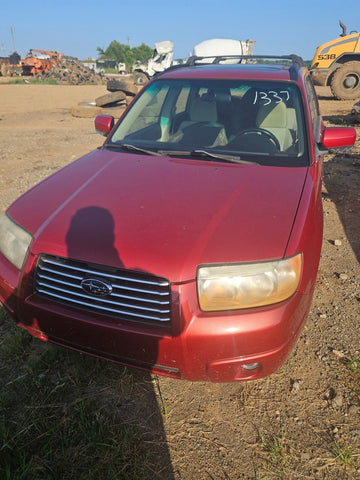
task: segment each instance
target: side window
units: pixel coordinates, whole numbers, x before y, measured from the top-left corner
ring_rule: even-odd
[[[152,125],[156,125],[159,121],[162,107],[163,107],[164,100],[168,92],[168,87],[166,84],[164,87],[157,91],[155,96],[149,98],[147,104],[143,109],[141,113],[138,117],[132,128],[128,133],[133,133],[133,131],[137,131],[143,128],[148,127]]]
[[[305,80],[305,87],[307,95],[310,110],[312,126],[314,136],[315,140],[317,137],[319,125],[318,124],[320,115],[317,97],[313,84],[309,76],[307,76]]]

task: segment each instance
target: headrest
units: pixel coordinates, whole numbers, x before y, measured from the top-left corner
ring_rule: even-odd
[[[261,105],[257,114],[257,126],[265,128],[287,128],[287,110],[286,106],[284,102],[274,103],[276,102],[272,102],[267,105]]]
[[[215,96],[217,102],[226,103],[230,103],[231,101],[231,95],[229,90],[222,90],[220,91],[216,91]]]
[[[190,119],[195,122],[217,122],[217,115],[216,104],[214,101],[204,100],[200,98],[196,98],[192,103],[190,109]]]

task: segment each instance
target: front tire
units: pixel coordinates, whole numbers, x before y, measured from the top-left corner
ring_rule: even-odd
[[[342,100],[349,100],[356,99],[360,97],[360,61],[354,61],[346,63],[335,70],[330,83],[330,87],[333,94],[337,99]]]
[[[149,79],[145,73],[141,72],[135,72],[134,75],[134,81],[135,85],[140,86],[142,86],[146,84],[149,80]]]

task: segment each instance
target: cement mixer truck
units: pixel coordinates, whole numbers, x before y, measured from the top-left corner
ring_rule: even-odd
[[[210,39],[202,42],[196,45],[193,50],[193,55],[197,57],[207,57],[207,61],[213,57],[230,56],[234,55],[235,56],[243,55],[245,56],[253,54],[253,47],[256,42],[249,39],[245,41],[242,41],[230,39]],[[227,62],[231,63],[231,58]]]

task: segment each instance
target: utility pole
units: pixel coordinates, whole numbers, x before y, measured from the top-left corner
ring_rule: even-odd
[[[14,38],[13,27],[10,28],[12,40],[13,52],[15,52],[15,43]]]

